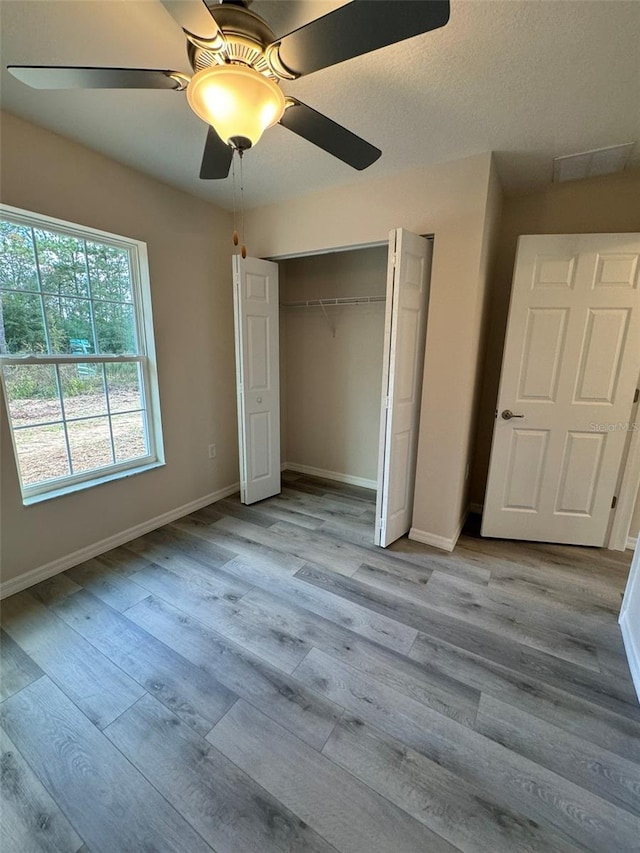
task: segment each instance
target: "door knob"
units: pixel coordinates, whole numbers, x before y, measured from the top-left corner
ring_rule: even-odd
[[[522,418],[526,417],[522,414],[514,414],[510,409],[506,409],[502,411],[501,416],[504,420],[509,420],[515,418]]]

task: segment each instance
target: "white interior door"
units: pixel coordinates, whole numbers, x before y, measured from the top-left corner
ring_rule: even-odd
[[[275,263],[253,258],[242,259],[240,255],[234,255],[233,262],[236,364],[240,466],[241,499],[243,503],[250,504],[279,493],[281,489],[280,439],[279,360],[279,320],[278,267]]]
[[[410,530],[412,516],[425,343],[432,246],[429,240],[402,229],[390,232],[385,327],[384,357],[377,493],[375,544],[385,547]]]
[[[484,536],[600,546],[604,544],[629,429],[629,420],[640,369],[640,234],[594,235],[524,236],[519,239],[482,526]]]

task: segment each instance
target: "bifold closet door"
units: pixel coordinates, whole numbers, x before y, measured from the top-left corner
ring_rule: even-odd
[[[402,229],[390,232],[386,309],[376,515],[375,544],[385,547],[406,533],[411,528],[423,373],[432,248],[431,241]]]
[[[280,433],[279,360],[279,321],[278,266],[274,263],[254,258],[242,259],[241,255],[233,255],[233,264],[236,370],[240,468],[241,502],[251,504],[281,492]]]

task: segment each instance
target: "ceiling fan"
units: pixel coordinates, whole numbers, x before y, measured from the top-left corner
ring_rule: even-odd
[[[193,76],[170,70],[83,67],[7,66],[12,76],[35,89],[89,88],[156,89],[184,90],[192,110],[209,125],[200,174],[201,179],[227,178],[235,149],[242,152],[257,143],[265,129],[278,123],[358,170],[366,169],[382,155],[380,150],[322,114],[282,92],[279,84],[446,25],[449,18],[449,0],[354,0],[278,39],[264,20],[248,8],[252,0],[160,0],[184,31]]]

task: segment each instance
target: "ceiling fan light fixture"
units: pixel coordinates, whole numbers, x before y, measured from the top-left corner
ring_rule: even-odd
[[[215,66],[201,70],[192,77],[187,89],[187,99],[191,108],[203,121],[212,126],[222,141],[237,147],[250,147],[257,143],[265,130],[279,121],[285,111],[285,98],[277,83],[248,66],[229,64]]]

